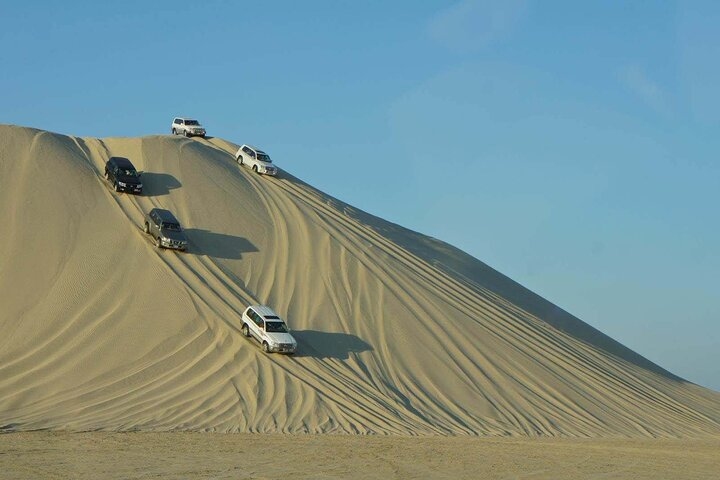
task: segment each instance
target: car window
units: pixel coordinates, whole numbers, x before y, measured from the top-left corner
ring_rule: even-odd
[[[180,123],[179,119],[175,118],[177,119],[174,119],[173,123],[178,124]]]
[[[242,149],[244,153],[250,154],[251,152],[251,150],[247,147],[243,147]]]
[[[275,320],[277,321],[266,321],[266,331],[273,333],[288,333],[287,327],[284,322]]]
[[[172,222],[163,222],[162,227],[162,228],[166,230],[177,231],[181,231],[181,228],[179,224]]]

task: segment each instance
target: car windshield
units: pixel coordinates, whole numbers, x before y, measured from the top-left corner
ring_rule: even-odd
[[[266,324],[266,331],[276,333],[287,333],[288,331],[286,326],[284,322],[280,321],[267,321]]]
[[[263,153],[258,153],[257,156],[257,160],[265,162],[270,163],[272,162],[270,158],[267,154]]]
[[[180,225],[176,223],[166,222],[162,223],[162,228],[166,230],[176,231],[180,231],[181,229]]]
[[[196,120],[185,120],[185,125],[195,126],[199,126],[199,122]]]
[[[132,169],[127,169],[121,168],[120,171],[120,175],[128,177],[138,177],[138,174],[136,170]]]

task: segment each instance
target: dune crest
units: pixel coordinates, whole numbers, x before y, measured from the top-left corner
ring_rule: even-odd
[[[277,178],[259,177],[234,163],[235,144],[216,138],[207,140],[160,136],[100,139],[71,137],[22,127],[0,126],[0,409],[0,430],[38,429],[333,433],[422,435],[429,434],[555,436],[703,436],[720,434],[720,394],[676,377],[456,248],[365,213],[326,195],[281,170]],[[240,335],[239,315],[248,304],[267,303],[287,319],[300,345],[297,356],[267,355]],[[155,206],[172,210],[186,228],[191,247],[188,254],[157,250],[141,232],[142,214]],[[112,156],[128,157],[143,172],[144,196],[118,195],[102,179],[103,164]]]

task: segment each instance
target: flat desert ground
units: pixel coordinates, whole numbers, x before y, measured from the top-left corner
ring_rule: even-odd
[[[634,439],[548,439],[453,437],[426,437],[260,434],[148,433],[63,433],[34,432],[0,435],[0,477],[8,480],[33,478],[72,479],[274,479],[278,478],[329,479],[576,479],[716,479],[720,474],[720,440]]]
[[[277,177],[260,176],[235,161],[236,142],[158,135],[136,138],[83,138],[0,124],[0,432],[0,478],[203,478],[273,478],[285,474],[308,478],[718,478],[717,449],[720,436],[720,393],[679,378],[459,249],[362,211],[308,185],[280,167]],[[295,356],[268,355],[241,334],[240,318],[245,307],[268,304],[289,324],[300,348]],[[169,209],[180,219],[190,243],[187,254],[161,250],[143,232],[144,216],[151,208]],[[143,195],[117,194],[104,178],[104,166],[111,157],[128,158],[142,171]],[[477,221],[469,207],[468,222]]]

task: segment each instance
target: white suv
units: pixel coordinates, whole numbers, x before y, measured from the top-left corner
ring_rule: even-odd
[[[206,131],[198,121],[194,119],[178,117],[174,119],[171,128],[172,135],[185,135],[186,137],[197,136],[205,137]]]
[[[273,164],[268,154],[258,148],[248,145],[242,145],[235,155],[236,159],[240,165],[248,164],[257,174],[265,174],[273,176],[277,175],[277,169]]]
[[[242,315],[242,332],[244,336],[255,338],[262,346],[263,350],[267,353],[276,352],[294,354],[297,350],[297,342],[289,332],[290,330],[282,319],[269,307],[257,305],[258,306],[249,306]]]

